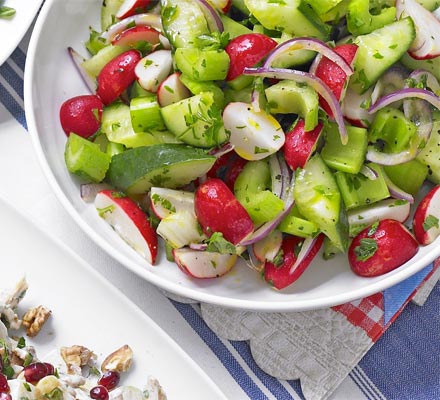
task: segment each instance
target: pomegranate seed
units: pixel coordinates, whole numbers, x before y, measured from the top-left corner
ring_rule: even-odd
[[[90,390],[90,396],[92,399],[101,400],[107,400],[109,399],[109,395],[108,391],[105,387],[101,385],[97,385]]]
[[[12,396],[8,393],[2,392],[0,394],[0,400],[12,400]]]
[[[0,393],[9,393],[10,389],[7,378],[4,374],[0,373]]]
[[[54,375],[55,373],[55,369],[53,365],[49,363],[45,362],[44,363],[46,366],[48,370],[47,376],[48,375]]]
[[[26,381],[33,384],[37,383],[39,380],[48,375],[49,375],[48,370],[48,368],[46,364],[41,362],[37,362],[29,365],[24,368],[24,376]]]
[[[106,371],[101,377],[98,381],[98,384],[104,386],[106,389],[110,391],[115,388],[118,384],[120,380],[120,373],[117,371]]]

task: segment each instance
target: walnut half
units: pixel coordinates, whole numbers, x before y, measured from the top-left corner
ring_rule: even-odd
[[[29,309],[25,314],[22,319],[22,325],[26,328],[26,332],[27,336],[32,337],[36,336],[41,330],[43,326],[50,316],[52,312],[43,306],[41,304],[40,306]]]
[[[125,345],[120,348],[116,350],[106,357],[106,359],[102,362],[101,367],[102,372],[113,370],[114,371],[122,372],[126,372],[130,368],[133,356],[133,350],[127,345]]]
[[[60,352],[61,356],[66,364],[68,373],[72,374],[77,372],[81,367],[88,365],[90,366],[93,365],[97,357],[92,351],[85,347],[80,345],[75,345],[68,347],[61,347]]]

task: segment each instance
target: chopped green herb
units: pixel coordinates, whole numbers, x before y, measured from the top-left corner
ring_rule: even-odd
[[[210,252],[214,252],[222,254],[236,254],[236,250],[235,245],[228,241],[224,238],[222,232],[214,232],[207,242],[208,246],[206,251]]]
[[[437,228],[439,228],[439,219],[436,217],[432,215],[428,215],[424,221],[423,224],[423,229],[426,231],[434,227]]]
[[[376,252],[378,248],[377,240],[368,238],[364,238],[360,240],[360,245],[356,246],[354,250],[354,252],[356,256],[356,260],[361,261],[365,261],[373,256]]]

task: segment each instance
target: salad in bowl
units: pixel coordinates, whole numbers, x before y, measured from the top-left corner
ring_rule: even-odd
[[[35,110],[29,114],[30,128],[38,124],[38,139],[58,187],[74,206],[72,210],[86,230],[99,232],[97,241],[136,272],[169,291],[212,302],[220,290],[224,305],[243,305],[251,293],[278,293],[270,300],[288,302],[292,294],[299,297],[333,285],[342,274],[353,294],[315,303],[319,307],[373,293],[414,273],[437,257],[435,241],[439,231],[437,189],[440,177],[437,151],[439,140],[438,11],[435,3],[338,1],[179,1],[143,2],[118,0],[99,4],[100,23],[85,25],[82,44],[74,39],[63,48],[82,83],[69,90],[70,79],[56,78],[47,101],[56,98],[57,125],[43,124]],[[33,89],[32,96],[43,105],[45,97]],[[31,56],[39,49],[40,42],[31,43]],[[47,37],[45,27],[36,25]]]

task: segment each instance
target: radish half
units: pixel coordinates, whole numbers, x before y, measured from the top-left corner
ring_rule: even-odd
[[[413,219],[413,231],[418,242],[422,245],[427,245],[433,242],[440,234],[440,186],[436,186],[421,200],[415,212]]]
[[[159,86],[157,92],[157,97],[159,105],[163,107],[180,101],[191,96],[191,93],[188,89],[182,82],[180,79],[180,72],[175,72],[167,77]]]
[[[212,252],[194,250],[187,248],[173,250],[174,260],[181,270],[191,276],[198,278],[214,278],[219,277],[227,273],[234,265],[237,259],[237,254],[223,254]]]
[[[156,92],[160,84],[167,78],[171,71],[172,67],[172,56],[170,50],[157,50],[140,59],[135,68],[135,74],[140,85],[146,90],[152,92]]]
[[[110,190],[103,190],[96,195],[94,204],[100,215],[119,235],[120,237],[152,265],[156,262],[158,242],[156,233],[149,223],[148,217],[131,198],[121,195],[121,192]]]

